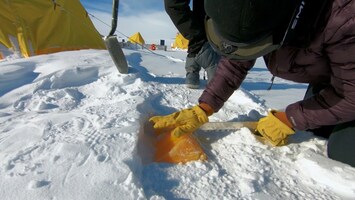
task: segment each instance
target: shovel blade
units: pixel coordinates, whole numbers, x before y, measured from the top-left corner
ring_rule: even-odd
[[[196,138],[191,134],[185,134],[177,138],[172,136],[169,131],[161,134],[157,137],[155,145],[156,149],[154,159],[155,162],[178,163],[185,163],[191,161],[202,160],[206,160],[207,156],[200,145]]]
[[[123,74],[127,74],[128,72],[128,65],[125,56],[119,43],[116,36],[107,36],[104,41],[107,49],[115,65],[119,72]]]

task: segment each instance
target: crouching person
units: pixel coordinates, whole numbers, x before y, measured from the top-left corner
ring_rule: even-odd
[[[207,16],[205,23],[206,35],[213,49],[222,56],[214,76],[205,89],[199,99],[199,104],[192,108],[183,110],[170,115],[150,118],[157,128],[166,126],[175,127],[174,132],[179,135],[193,132],[203,124],[207,122],[209,116],[218,111],[233,93],[239,87],[258,57],[263,57],[269,70],[274,76],[301,83],[310,83],[304,99],[286,106],[285,112],[273,110],[265,117],[259,120],[257,130],[265,139],[275,146],[286,145],[288,136],[294,134],[296,130],[307,130],[324,137],[328,137],[327,149],[329,158],[348,164],[355,167],[355,27],[355,1],[351,0],[262,0],[258,1],[240,0],[205,0],[205,9]]]

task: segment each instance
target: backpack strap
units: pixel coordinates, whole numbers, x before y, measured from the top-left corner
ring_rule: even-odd
[[[285,34],[282,45],[285,45],[299,48],[303,48],[308,47],[315,35],[317,30],[319,30],[319,27],[324,25],[325,18],[325,14],[328,13],[329,7],[330,0],[300,0],[299,3],[294,12]]]

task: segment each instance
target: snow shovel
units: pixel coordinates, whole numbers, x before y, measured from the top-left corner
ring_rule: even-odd
[[[104,40],[106,47],[107,48],[112,59],[119,72],[123,74],[127,74],[128,72],[128,65],[126,59],[124,55],[121,47],[117,39],[117,36],[115,35],[114,34],[116,30],[117,24],[118,8],[119,2],[118,0],[113,0],[113,10],[112,25],[111,30],[108,36],[106,36]]]
[[[178,138],[174,137],[170,134],[170,131],[166,131],[166,132],[159,134],[156,139],[155,148],[154,162],[179,163],[185,163],[189,161],[193,161],[200,160],[202,161],[207,160],[207,156],[203,150],[197,138],[192,134],[186,134]],[[198,129],[205,131],[218,130],[236,130],[240,129],[244,127],[248,128],[254,132],[256,127],[257,123],[256,121],[249,121],[247,122],[210,122],[205,124]]]

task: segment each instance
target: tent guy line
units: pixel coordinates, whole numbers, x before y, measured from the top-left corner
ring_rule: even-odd
[[[89,15],[100,22],[101,23],[109,27],[111,26],[99,18],[92,14],[87,11],[86,11],[88,15]],[[164,55],[154,52],[148,48],[143,45],[140,46],[143,46],[141,47],[145,49],[154,55],[157,55],[165,57]],[[115,32],[116,33],[118,33],[125,37],[125,39],[130,40],[132,39],[129,39],[133,36],[128,36],[125,34],[121,32],[116,29]]]
[[[24,24],[29,24],[35,29],[43,24],[38,23],[25,15],[26,11],[22,12],[19,12],[21,16],[13,16],[15,12],[11,12],[12,9],[19,9],[15,6],[7,4],[2,4],[1,10],[5,10],[0,15],[6,16],[8,13],[11,17],[5,17],[4,27],[8,24],[6,31],[7,35],[0,37],[0,44],[4,45],[5,49],[0,48],[0,60],[5,58],[15,51],[19,51],[25,57],[67,50],[85,49],[90,48],[97,49],[101,49],[105,48],[103,42],[102,37],[106,37],[98,33],[89,16],[90,16],[106,26],[110,27],[107,23],[93,14],[88,12],[79,2],[74,1],[69,4],[62,4],[55,1],[48,2],[44,5],[48,10],[52,10],[53,14],[49,17],[43,17],[50,21],[52,17],[60,19],[62,15],[71,16],[65,19],[72,22],[73,28],[85,29],[87,31],[75,31],[78,32],[86,33],[75,39],[67,38],[67,40],[62,38],[60,39],[52,38],[53,34],[51,35],[48,31],[48,41],[53,41],[50,43],[46,42],[44,47],[44,43],[40,41],[34,41],[32,36],[28,38],[26,37],[35,34],[24,28],[19,29],[13,26],[13,24],[23,24],[21,23],[15,23],[17,18],[23,18]],[[165,56],[155,52],[144,46],[142,47],[154,55]],[[115,33],[122,35],[129,40],[129,36],[115,29]],[[27,32],[22,34],[18,34],[16,30],[26,30]],[[27,9],[34,11],[35,7]],[[26,38],[17,38],[21,35]],[[63,44],[62,46],[58,48],[58,44]],[[34,12],[39,14],[42,12]],[[91,39],[87,39],[88,37],[92,37]],[[88,41],[91,45],[87,45]],[[73,12],[74,9],[77,12]]]

